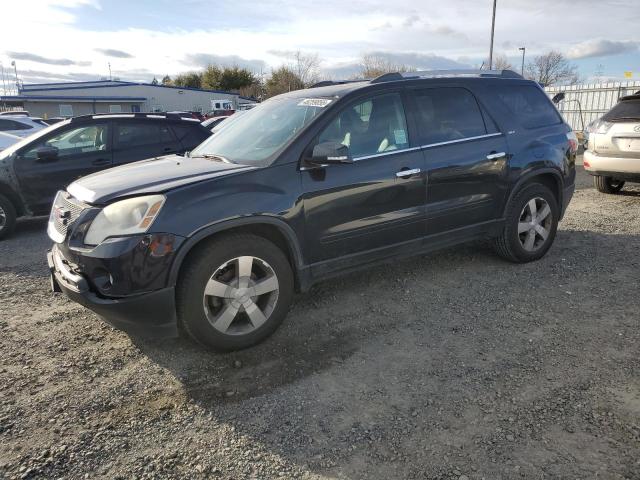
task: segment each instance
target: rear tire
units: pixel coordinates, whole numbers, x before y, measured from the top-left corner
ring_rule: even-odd
[[[294,282],[291,267],[284,253],[276,246],[262,237],[245,234],[231,234],[206,243],[190,254],[181,273],[176,290],[176,306],[179,324],[191,339],[210,348],[221,351],[230,351],[246,348],[260,342],[272,334],[286,317],[293,297]]]
[[[14,231],[17,216],[15,208],[8,198],[0,194],[0,240],[10,235]]]
[[[507,260],[517,263],[522,263],[534,261],[543,257],[552,245],[556,234],[559,216],[559,209],[556,198],[548,188],[541,184],[532,184],[525,187],[514,196],[507,208],[504,228],[500,235],[494,239],[494,248],[498,255]]]
[[[602,193],[613,194],[620,192],[623,187],[625,183],[624,181],[616,180],[612,177],[598,175],[593,177],[594,186],[598,191]]]

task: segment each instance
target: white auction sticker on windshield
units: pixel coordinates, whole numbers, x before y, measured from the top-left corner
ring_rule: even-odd
[[[307,98],[298,103],[298,106],[305,106],[318,107],[322,108],[327,106],[332,101],[331,99],[317,98]]]

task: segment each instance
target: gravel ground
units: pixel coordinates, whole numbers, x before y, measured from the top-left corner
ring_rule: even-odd
[[[517,266],[499,260],[485,243],[452,249],[328,281],[297,297],[287,321],[273,337],[260,346],[234,354],[212,354],[181,340],[150,342],[132,338],[105,325],[92,313],[49,291],[44,254],[48,246],[43,219],[20,222],[17,234],[0,244],[0,478],[148,478],[457,479],[640,479],[640,256],[640,187],[628,188],[619,197],[597,194],[582,171],[577,191],[551,251],[541,262]]]

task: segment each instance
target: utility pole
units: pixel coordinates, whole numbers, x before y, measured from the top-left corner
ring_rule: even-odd
[[[519,50],[522,51],[522,62],[521,71],[521,75],[524,76],[524,69],[525,55],[526,47],[520,47]]]
[[[16,62],[12,60],[11,64],[14,68],[15,78],[16,84],[16,94],[17,96],[20,92],[20,88],[17,70]]]
[[[489,58],[489,70],[492,70],[493,66],[493,54],[494,36],[495,24],[496,8],[496,4],[497,0],[493,0],[493,12],[492,16],[491,37],[490,47]]]
[[[2,78],[3,88],[3,95],[7,95],[6,82],[5,77],[4,68],[1,62],[0,63],[0,70]]]
[[[109,74],[109,79],[111,82],[112,78],[112,75],[110,62],[108,62]]]

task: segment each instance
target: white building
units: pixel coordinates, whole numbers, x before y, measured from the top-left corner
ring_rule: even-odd
[[[24,110],[28,110],[32,116],[47,118],[62,116],[66,117],[100,113],[182,111],[197,111],[206,113],[214,109],[211,102],[222,101],[231,102],[234,110],[240,105],[252,101],[237,94],[223,91],[188,88],[111,80],[100,80],[98,81],[55,83],[22,85],[18,95],[10,96],[0,96],[0,105],[7,107],[21,106]]]

